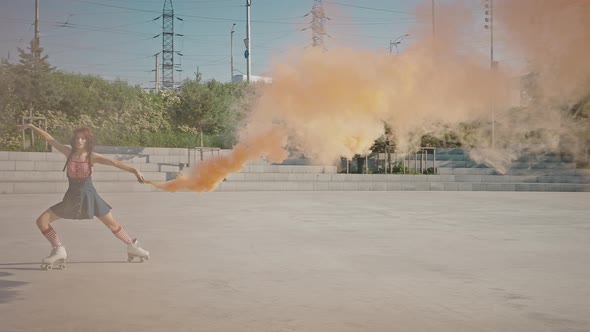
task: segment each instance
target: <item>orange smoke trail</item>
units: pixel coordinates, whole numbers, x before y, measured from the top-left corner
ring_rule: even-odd
[[[198,192],[208,192],[214,190],[225,177],[231,173],[239,172],[245,165],[249,161],[260,157],[264,157],[273,162],[281,162],[288,156],[283,148],[287,141],[286,134],[282,128],[275,126],[269,129],[247,137],[242,140],[242,142],[236,145],[229,155],[216,157],[202,162],[191,168],[187,174],[182,174],[174,180],[163,182],[146,181],[146,183],[151,184],[159,189],[170,192],[175,192],[181,190],[188,190]]]

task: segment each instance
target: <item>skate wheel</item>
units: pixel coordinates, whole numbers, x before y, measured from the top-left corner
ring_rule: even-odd
[[[133,261],[133,257],[128,257],[128,262],[132,262]]]
[[[144,257],[140,258],[140,262],[143,263],[144,262],[144,258],[142,258]]]
[[[51,265],[47,265],[45,269],[49,271],[53,269],[53,266]]]
[[[65,264],[61,264],[60,263],[59,268],[62,270],[66,269],[66,265]]]

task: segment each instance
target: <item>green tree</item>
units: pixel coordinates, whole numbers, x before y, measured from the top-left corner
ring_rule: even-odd
[[[15,150],[20,146],[16,136],[15,127],[16,122],[21,109],[21,104],[15,92],[14,77],[12,70],[12,66],[6,61],[2,61],[0,64],[0,117],[3,121],[0,121],[0,148]]]
[[[200,137],[200,146],[204,146],[204,134],[214,135],[226,132],[236,124],[237,118],[236,112],[232,109],[232,105],[236,100],[240,93],[240,87],[234,84],[228,83],[224,84],[213,80],[203,83],[187,80],[182,86],[178,95],[179,101],[174,110],[174,118],[176,123],[181,130],[188,131],[194,130]]]
[[[384,134],[377,139],[375,141],[373,145],[370,149],[373,153],[382,153],[390,151],[395,144],[392,138],[392,129],[390,125],[384,122]]]
[[[48,85],[48,77],[53,69],[49,65],[47,55],[41,56],[43,49],[39,47],[35,47],[32,41],[28,52],[20,48],[18,49],[20,58],[18,64],[11,64],[4,60],[0,63],[0,110],[3,120],[0,126],[0,145],[13,149],[18,145],[16,138],[15,125],[18,119],[29,112],[32,113],[44,108],[47,94],[46,89]]]
[[[20,58],[19,63],[12,67],[14,83],[14,90],[16,94],[21,100],[21,102],[26,104],[30,111],[44,109],[46,105],[46,98],[51,95],[47,93],[49,82],[49,75],[53,70],[48,61],[48,55],[40,56],[43,52],[43,48],[36,46],[32,40],[28,48],[28,52],[20,48],[18,48]]]

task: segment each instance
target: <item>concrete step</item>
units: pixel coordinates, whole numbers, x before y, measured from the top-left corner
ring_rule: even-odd
[[[226,179],[226,181],[255,182],[343,182],[431,182],[454,181],[454,175],[409,175],[387,174],[329,174],[283,173],[232,173]]]
[[[301,165],[314,166],[322,166],[324,165],[320,165],[314,164],[314,162],[308,159],[302,158],[289,158],[279,163],[274,163],[267,160],[263,158],[255,158],[257,159],[250,160],[245,164],[248,165],[296,165],[303,166]],[[229,149],[228,152],[232,152]]]
[[[509,165],[511,169],[563,169],[569,169],[576,168],[576,162],[513,162]]]
[[[188,156],[188,148],[169,148],[147,147],[134,147],[112,146],[95,146],[95,152],[103,154],[129,154],[133,155],[137,154],[142,155],[167,155]]]
[[[60,193],[62,194],[66,192],[68,185],[67,181],[32,182],[28,181],[21,182],[0,182],[0,194],[26,194],[49,193]],[[94,185],[99,193],[132,192],[143,192],[158,191],[156,188],[150,185],[138,183],[137,181],[127,181],[123,182],[119,181],[114,182],[110,181],[106,181],[102,182],[95,182]]]
[[[576,162],[512,162],[509,166],[510,169],[569,169],[576,168]],[[489,168],[489,166],[485,164],[477,163],[473,161],[462,161],[440,160],[437,158],[436,162],[437,168]],[[422,164],[424,168],[432,167],[433,161],[429,161]],[[415,168],[415,162],[411,161],[410,164],[410,168]],[[420,163],[418,160],[418,168],[420,167]],[[407,167],[407,161],[406,164]]]
[[[5,171],[0,173],[0,182],[38,182],[67,181],[67,176],[65,172],[57,171]],[[122,171],[118,172],[94,172],[92,175],[93,182],[112,181],[136,181],[136,176],[127,172]],[[165,181],[167,178],[167,174],[163,172],[142,172],[145,178],[154,181]]]
[[[238,173],[296,173],[319,174],[337,174],[337,166],[323,166],[301,165],[247,165]],[[191,167],[185,169],[186,172],[190,172]]]
[[[304,165],[246,165],[240,173],[294,173],[325,174],[333,174],[337,173],[337,166],[326,166]]]
[[[229,175],[225,181],[258,182],[307,182],[311,181],[316,182],[456,182],[460,183],[464,182],[481,183],[590,183],[590,176],[558,176],[544,175],[540,176],[532,175],[427,175],[376,174],[316,174],[294,173],[235,173]]]
[[[446,182],[377,182],[343,181],[321,182],[302,181],[296,182],[273,181],[263,182],[253,182],[228,181],[220,183],[216,191],[539,191],[590,192],[590,184],[532,183],[468,183]]]
[[[438,174],[443,175],[498,175],[497,171],[491,168],[462,168],[442,167],[438,167],[437,170]]]
[[[467,153],[464,149],[458,148],[436,148],[436,154],[439,155],[466,155]]]
[[[514,161],[519,162],[573,162],[574,158],[568,155],[556,153],[546,153],[544,154],[525,154],[520,156]],[[471,161],[468,150],[458,149],[450,149],[436,148],[436,159],[442,161]],[[427,155],[428,160],[432,160],[434,157],[431,150]],[[379,155],[379,159],[383,160],[387,154],[381,152]],[[415,154],[410,154],[409,158],[415,158]],[[511,154],[513,151],[506,151],[506,155]],[[392,153],[392,158],[398,154]],[[417,158],[420,158],[419,153]]]
[[[542,176],[546,175],[563,176],[590,176],[590,169],[577,169],[569,168],[565,169],[559,168],[553,169],[511,169],[506,175],[529,175]],[[494,169],[488,168],[455,168],[441,167],[437,169],[438,174],[445,175],[500,175]]]
[[[66,157],[62,154],[58,152],[24,152],[4,151],[0,151],[0,161],[65,161]]]
[[[455,182],[488,183],[590,183],[590,177],[584,176],[543,175],[537,176],[539,175],[455,175]]]
[[[526,155],[518,157],[515,161],[518,162],[530,162],[534,163],[539,162],[573,162],[574,160],[573,156],[561,155]]]
[[[25,160],[21,161],[17,160],[0,161],[0,171],[62,171],[65,163],[65,159],[58,161],[35,161]],[[125,162],[126,164],[143,172],[176,172],[180,171],[180,167],[177,165],[172,165],[152,163],[134,162]],[[106,172],[123,172],[123,171],[115,167],[99,164],[95,165],[95,171]]]
[[[159,163],[174,164],[185,164],[189,161],[186,155],[161,155],[139,154],[113,154],[103,153],[102,155],[109,158],[126,162],[127,163],[151,163],[155,164]],[[14,152],[0,151],[0,162],[13,161],[58,161],[65,162],[66,156],[58,152]]]
[[[260,158],[256,159],[250,160],[245,164],[248,165],[269,165],[272,164],[268,161],[264,159]]]
[[[324,166],[315,164],[311,160],[303,158],[293,158],[287,159],[279,163],[274,163],[267,160],[263,158],[256,158],[246,162],[246,165],[296,165],[319,166]],[[203,160],[200,159],[200,155],[195,156],[191,154],[190,160],[188,158],[188,163],[191,165],[196,165],[203,161],[204,161],[220,156],[229,156],[232,151],[230,150],[221,150],[219,154],[218,153],[212,154],[207,154],[203,155]],[[158,161],[161,159],[150,159],[151,162],[153,160]],[[155,156],[150,156],[151,158]],[[183,162],[181,158],[181,162]],[[187,161],[183,161],[186,163]]]
[[[221,191],[407,191],[535,191],[566,191],[570,192],[581,191],[590,192],[590,183],[549,183],[527,182],[492,182],[418,181],[335,181],[223,181],[216,190]],[[13,181],[11,182],[0,182],[0,193],[8,194],[33,193],[64,193],[67,189],[67,181],[36,182],[30,181]],[[95,186],[100,193],[123,192],[134,192],[157,191],[155,187],[139,183],[135,181],[96,181]]]

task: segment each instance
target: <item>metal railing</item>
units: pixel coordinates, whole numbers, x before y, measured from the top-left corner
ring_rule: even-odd
[[[396,173],[409,174],[414,174],[437,173],[436,158],[436,148],[432,147],[421,147],[411,153],[399,153],[394,151],[392,147],[384,153],[375,153],[368,155],[360,156],[356,157],[351,160],[345,160],[345,169],[347,175],[356,169],[356,173],[362,173],[366,174],[370,172],[390,174]],[[357,163],[356,167],[350,167],[353,161]],[[386,156],[382,160],[382,155]],[[372,167],[368,165],[372,162]],[[431,159],[428,155],[432,155]]]
[[[27,124],[35,124],[36,121],[38,126],[46,131],[47,131],[47,120],[45,117],[37,116],[32,116],[32,112],[29,110],[29,116],[23,116],[20,121],[22,125]],[[27,146],[27,143],[25,130],[23,130],[22,135],[23,149],[27,149],[29,147],[33,147],[35,144],[35,134],[32,129],[31,132],[29,146]],[[49,152],[49,144],[45,141],[45,150]]]
[[[436,159],[436,148],[432,147],[421,147],[413,153],[407,154],[403,156],[402,160],[402,164],[405,174],[405,169],[412,170],[412,165],[413,167],[414,173],[418,173],[423,174],[428,172],[428,167],[429,163],[428,156],[430,151],[432,154],[432,172],[437,174]],[[407,167],[405,166],[406,160],[408,165]]]
[[[215,155],[220,156],[220,152],[221,150],[220,148],[206,147],[191,147],[193,148],[188,148],[188,158],[186,167],[188,167],[193,164],[197,164],[197,153],[199,156],[199,161],[203,161],[206,154],[210,153],[213,158]],[[191,157],[191,150],[192,152],[192,160]]]

